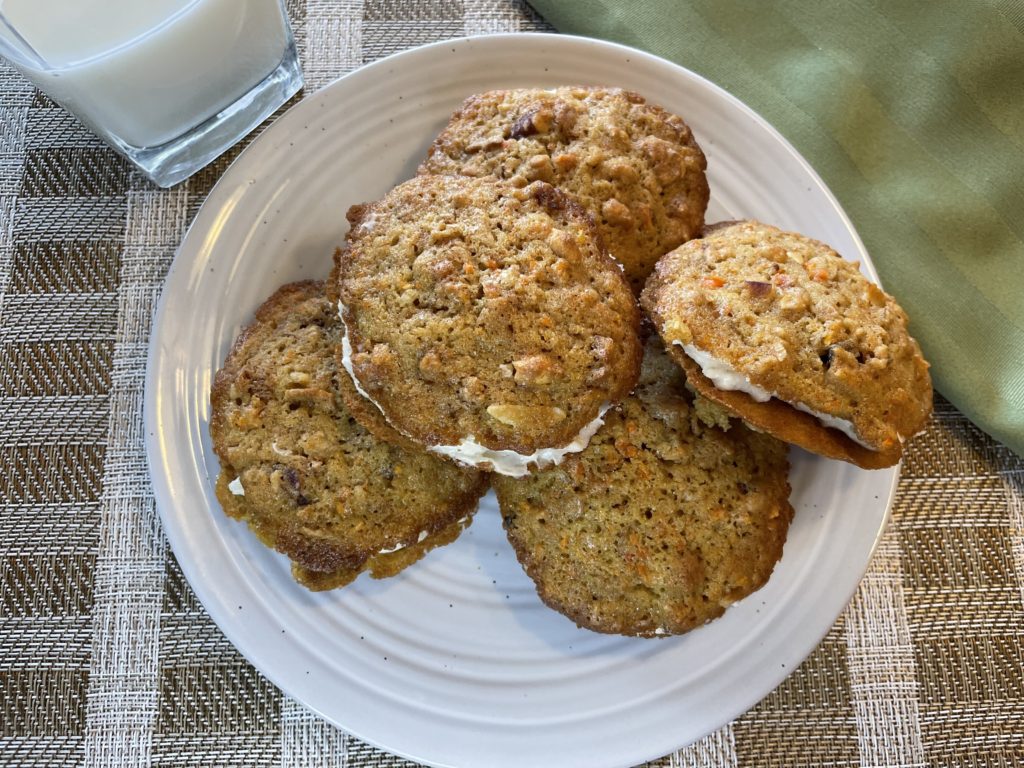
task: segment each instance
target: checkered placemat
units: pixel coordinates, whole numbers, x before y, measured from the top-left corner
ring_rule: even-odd
[[[16,74],[0,70],[0,661],[0,766],[396,766],[408,764],[339,732],[275,689],[234,650],[195,600],[163,538],[149,483],[141,430],[144,370],[152,312],[176,245],[216,179],[238,149],[175,190],[157,190]],[[933,424],[908,452],[891,525],[852,604],[811,657],[753,710],[697,744],[655,762],[660,766],[1007,766],[1024,764],[1024,460],[992,441],[939,397]],[[361,64],[398,50],[452,36],[548,28],[528,7],[514,0],[289,0],[309,92]]]

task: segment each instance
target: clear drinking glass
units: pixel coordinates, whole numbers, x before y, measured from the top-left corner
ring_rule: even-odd
[[[0,53],[38,87],[136,165],[159,186],[168,187],[192,175],[243,137],[302,87],[303,78],[282,0],[0,0]]]

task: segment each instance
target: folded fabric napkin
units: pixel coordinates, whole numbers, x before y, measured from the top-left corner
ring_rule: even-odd
[[[711,0],[576,0],[531,0],[531,5],[560,31],[616,41],[643,49],[676,62],[724,87],[765,117],[808,159],[839,199],[863,239],[886,289],[907,309],[913,334],[922,343],[937,389],[983,429],[1024,456],[1024,6],[1019,2],[961,3],[950,0],[923,3],[781,1],[772,3]]]

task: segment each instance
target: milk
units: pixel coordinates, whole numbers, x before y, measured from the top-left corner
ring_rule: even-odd
[[[17,62],[19,68],[43,90],[97,132],[136,148],[156,147],[174,139],[246,94],[283,60],[288,42],[286,23],[278,0],[1,0],[0,8],[10,24],[44,61],[33,62],[30,55]],[[0,35],[12,42],[15,38],[9,31],[0,27]]]

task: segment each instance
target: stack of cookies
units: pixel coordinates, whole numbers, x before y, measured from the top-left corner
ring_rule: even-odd
[[[790,520],[787,443],[871,469],[897,463],[905,440],[922,428],[932,405],[928,371],[899,306],[826,245],[755,221],[703,226],[709,194],[703,154],[683,120],[621,89],[567,88],[486,92],[468,99],[434,142],[416,177],[348,213],[350,229],[328,280],[287,285],[268,299],[236,342],[213,384],[211,434],[223,468],[216,492],[228,514],[247,521],[263,542],[291,557],[295,578],[313,590],[342,586],[367,569],[375,578],[394,574],[465,528],[488,484],[495,489],[509,541],[545,603],[587,629],[645,637],[686,633],[765,584],[781,554]]]

